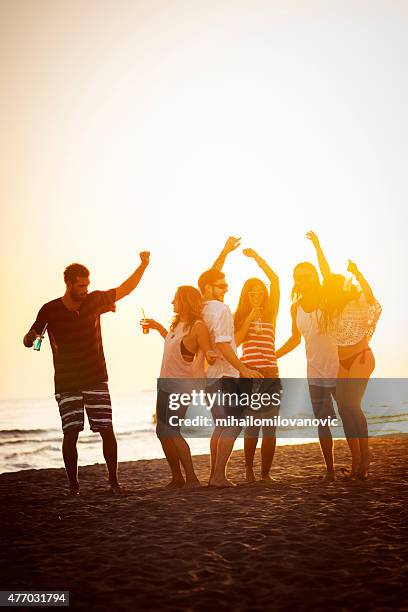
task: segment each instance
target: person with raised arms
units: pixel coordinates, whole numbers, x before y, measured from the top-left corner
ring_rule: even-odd
[[[254,249],[246,248],[242,253],[247,257],[253,259],[268,278],[270,285],[269,291],[262,279],[252,277],[245,282],[241,291],[237,309],[234,316],[235,339],[237,347],[242,346],[242,354],[241,361],[247,366],[261,373],[265,378],[257,392],[272,395],[281,391],[281,387],[275,351],[275,330],[280,298],[279,278],[269,265],[259,255]],[[262,429],[261,460],[261,479],[265,481],[271,481],[270,470],[272,465],[276,447],[276,427],[272,425],[264,425]],[[244,448],[246,475],[247,483],[256,481],[253,466],[255,453],[261,426],[246,426],[244,441]],[[271,419],[279,414],[279,408],[274,406],[266,406],[256,410],[247,409],[246,415],[265,419]],[[234,250],[237,238],[230,237],[227,241],[223,250],[213,266],[222,271],[227,255]]]
[[[230,308],[223,301],[228,288],[224,273],[214,266],[199,276],[198,284],[204,300],[203,318],[209,330],[213,346],[218,357],[214,363],[209,365],[207,372],[208,392],[218,394],[219,391],[222,397],[237,397],[235,404],[221,401],[215,403],[211,410],[215,422],[215,426],[210,443],[211,467],[209,485],[218,488],[236,486],[226,477],[226,468],[236,439],[242,428],[234,425],[230,426],[217,425],[217,421],[230,416],[239,418],[245,409],[239,400],[241,390],[239,382],[241,377],[246,379],[257,378],[262,378],[262,373],[249,368],[238,358],[235,338],[233,317]],[[222,252],[233,250],[239,246],[239,239],[230,237]]]
[[[332,398],[336,399],[336,382],[339,364],[337,345],[331,334],[320,333],[319,322],[321,314],[319,308],[322,297],[322,287],[317,269],[311,262],[301,262],[295,266],[293,273],[294,284],[292,291],[292,304],[290,312],[292,321],[292,336],[275,352],[278,359],[289,353],[299,345],[303,336],[305,343],[307,366],[307,374],[310,398],[315,418],[325,421],[328,417],[335,419],[336,415]],[[335,474],[332,436],[329,424],[319,424],[318,429],[319,440],[326,467],[325,483],[335,481]],[[318,236],[314,232],[310,231],[305,235],[312,243],[316,251],[319,267],[323,278],[330,274],[330,268],[319,242]]]
[[[93,291],[88,293],[90,272],[84,265],[76,263],[70,265],[64,270],[65,294],[43,305],[39,311],[36,319],[23,340],[24,345],[30,348],[46,327],[52,350],[55,373],[55,396],[61,417],[63,434],[62,453],[69,484],[70,495],[77,496],[79,492],[77,440],[79,432],[84,429],[84,411],[86,411],[91,430],[100,434],[112,492],[119,493],[121,489],[118,479],[117,444],[112,423],[112,410],[108,384],[108,377],[103,348],[100,321],[101,314],[115,310],[115,302],[130,294],[138,285],[149,263],[150,252],[144,251],[139,254],[141,263],[131,276],[120,285],[107,291]]]
[[[351,468],[342,468],[343,479],[355,478],[363,480],[368,478],[370,461],[367,420],[362,410],[361,405],[369,379],[375,367],[375,359],[369,343],[374,332],[381,312],[381,307],[374,295],[371,287],[355,263],[349,261],[348,272],[354,276],[359,286],[352,284],[351,280],[340,274],[329,274],[324,279],[320,309],[322,314],[319,324],[321,334],[330,334],[338,347],[339,367],[336,390],[338,407],[352,458]]]

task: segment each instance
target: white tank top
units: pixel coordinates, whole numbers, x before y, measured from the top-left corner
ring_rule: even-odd
[[[160,374],[160,388],[166,391],[177,393],[187,392],[196,386],[194,384],[194,379],[198,379],[205,378],[204,361],[204,354],[200,349],[191,362],[186,361],[182,355],[181,350],[181,342],[184,336],[188,334],[190,330],[184,331],[184,322],[179,322],[174,330],[170,330],[165,339],[163,355]],[[162,379],[189,379],[184,381],[179,380],[176,382],[166,381]]]
[[[339,367],[338,351],[337,344],[332,336],[320,333],[318,325],[319,310],[315,310],[311,312],[305,312],[299,304],[297,308],[296,322],[299,332],[304,336],[307,362],[307,376],[310,383],[320,386],[335,386]]]

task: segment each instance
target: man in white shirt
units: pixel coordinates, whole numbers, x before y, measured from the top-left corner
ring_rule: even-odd
[[[239,378],[261,378],[262,376],[259,372],[250,369],[240,361],[237,355],[234,333],[234,324],[231,310],[223,301],[228,288],[224,273],[213,267],[201,275],[198,281],[199,287],[205,301],[203,312],[203,318],[209,330],[214,348],[218,356],[214,364],[210,365],[207,371],[207,379],[212,379],[210,385],[206,390],[210,393],[239,393]],[[236,486],[226,476],[226,467],[236,439],[241,431],[241,427],[221,427],[216,425],[210,441],[211,463],[211,470],[209,486],[220,487]],[[229,416],[240,417],[242,410],[239,404],[233,407],[226,405],[222,402],[213,404],[212,412],[214,419]]]

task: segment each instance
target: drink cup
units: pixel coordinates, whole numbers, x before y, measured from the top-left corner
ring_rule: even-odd
[[[262,320],[260,318],[255,320],[255,333],[260,334],[263,332]]]
[[[141,319],[140,324],[142,328],[143,334],[148,334],[149,332],[149,323],[147,319]]]

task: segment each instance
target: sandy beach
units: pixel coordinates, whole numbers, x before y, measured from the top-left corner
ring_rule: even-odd
[[[229,476],[240,485],[233,489],[168,490],[163,488],[170,476],[163,459],[121,463],[120,468],[121,479],[127,490],[122,496],[113,496],[107,490],[104,465],[80,467],[81,495],[78,499],[65,497],[65,473],[59,469],[34,470],[0,475],[2,539],[1,589],[50,590],[70,590],[71,608],[130,610],[399,610],[408,609],[407,569],[408,479],[407,436],[372,439],[372,467],[368,481],[337,482],[328,485],[321,482],[322,462],[318,444],[278,447],[273,470],[274,482],[245,485],[243,480],[244,468],[242,451],[234,452],[229,465]],[[203,455],[193,459],[203,485],[208,480],[209,456]],[[336,442],[336,462],[338,466],[349,465],[346,442]],[[256,467],[259,472],[259,454],[257,450]]]

